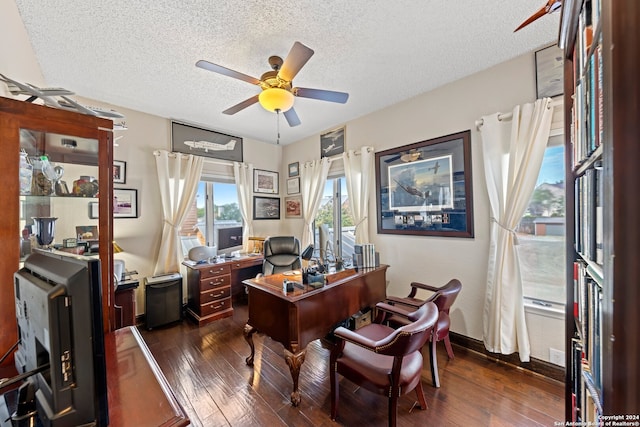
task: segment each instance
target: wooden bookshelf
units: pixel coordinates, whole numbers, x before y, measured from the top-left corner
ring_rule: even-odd
[[[636,0],[576,0],[563,2],[559,45],[565,50],[565,117],[567,188],[566,198],[567,238],[566,375],[566,420],[597,426],[601,416],[637,417],[640,406],[640,372],[638,366],[640,351],[638,343],[640,288],[637,281],[640,276],[640,199],[637,195],[640,181],[640,96],[638,47],[640,43],[640,3]],[[640,419],[622,418],[626,421],[635,422]]]

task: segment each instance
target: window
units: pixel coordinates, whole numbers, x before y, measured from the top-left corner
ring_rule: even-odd
[[[518,227],[518,250],[525,297],[538,305],[549,306],[556,304],[564,305],[566,299],[565,288],[565,194],[564,145],[555,145],[547,147],[535,188],[528,207]]]
[[[315,218],[315,238],[314,247],[319,249],[314,255],[333,262],[337,256],[346,259],[351,259],[354,251],[355,237],[355,227],[352,214],[349,208],[349,200],[346,187],[346,181],[345,177],[327,179],[322,200]]]
[[[242,231],[243,223],[240,211],[235,183],[218,181],[201,181],[198,186],[197,194],[190,211],[181,228],[181,233],[183,252],[186,255],[191,247],[202,245],[216,246],[218,254],[227,254],[242,248]]]

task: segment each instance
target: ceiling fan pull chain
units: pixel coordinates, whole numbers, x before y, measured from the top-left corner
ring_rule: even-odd
[[[280,114],[280,109],[276,109],[277,119],[277,145],[279,145],[280,139],[280,125],[279,127],[280,118],[279,120]]]

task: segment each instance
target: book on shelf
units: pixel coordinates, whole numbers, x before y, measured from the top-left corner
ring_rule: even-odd
[[[604,265],[604,230],[603,217],[604,213],[603,210],[604,186],[603,169],[600,161],[597,161],[594,167],[595,173],[594,172],[595,180],[594,188],[595,194],[595,229],[594,233],[595,243],[595,262],[600,265]]]

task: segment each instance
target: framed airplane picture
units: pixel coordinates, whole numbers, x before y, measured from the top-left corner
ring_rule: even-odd
[[[229,135],[183,123],[172,121],[172,151],[177,152],[202,156],[224,160],[242,162],[243,160],[243,139],[239,137]]]
[[[343,153],[345,149],[345,127],[340,127],[342,128],[334,129],[321,135],[320,140],[321,154],[321,158],[335,156]]]

